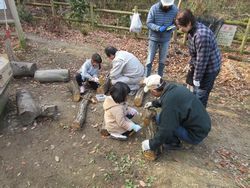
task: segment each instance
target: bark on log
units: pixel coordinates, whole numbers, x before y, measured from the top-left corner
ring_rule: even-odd
[[[37,67],[35,63],[21,62],[11,61],[11,65],[13,72],[13,76],[16,77],[33,77],[37,69]]]
[[[69,76],[69,70],[65,69],[52,69],[50,70],[39,70],[35,72],[34,79],[40,82],[65,82],[69,81],[70,77]]]
[[[72,94],[72,101],[76,102],[80,101],[81,97],[81,96],[80,92],[79,87],[75,79],[74,79],[70,82],[70,86],[69,84],[68,88]]]
[[[147,140],[148,139],[152,139],[154,136],[157,130],[157,128],[155,118],[157,114],[156,110],[152,109],[145,109],[145,110],[143,114],[143,124],[145,128],[145,132]]]
[[[58,112],[57,107],[56,105],[45,105],[41,106],[35,102],[30,92],[24,89],[22,90],[20,90],[16,93],[17,109],[19,117],[19,119],[22,125],[26,126],[32,124],[35,119],[40,116],[52,117],[54,118]]]
[[[90,97],[89,95],[81,101],[77,115],[72,124],[71,127],[72,128],[75,130],[78,130],[82,128],[84,123],[85,123],[87,111],[87,109],[89,102]]]
[[[134,99],[134,105],[137,107],[141,107],[143,102],[144,96],[144,89],[142,86],[137,92]]]
[[[28,91],[24,89],[23,90],[19,90],[16,94],[17,107],[18,113],[20,120],[23,125],[28,125],[32,123],[35,119],[36,118],[41,114],[41,110],[39,106],[34,100],[32,96],[29,91]]]

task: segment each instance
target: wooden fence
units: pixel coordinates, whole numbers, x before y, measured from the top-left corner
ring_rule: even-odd
[[[135,6],[133,10],[129,11],[113,10],[105,9],[101,9],[97,8],[94,4],[90,3],[88,7],[90,15],[89,14],[89,19],[82,21],[85,22],[89,23],[94,27],[99,27],[113,29],[129,31],[129,27],[114,25],[104,24],[98,23],[96,19],[96,15],[102,13],[107,13],[121,15],[126,15],[128,16],[133,15],[134,12],[138,12],[142,14],[147,14],[148,10],[139,9]],[[250,37],[248,37],[250,24],[250,18],[248,18],[248,23],[247,20],[243,22],[227,20],[223,23],[228,24],[235,25],[243,27],[245,27],[245,33],[243,37],[239,38],[240,37],[235,37],[233,42],[238,43],[240,43],[240,49],[235,51],[239,51],[242,53],[247,52],[244,49],[248,41],[250,41]],[[65,7],[70,7],[70,4],[65,2],[59,2],[52,0],[50,0],[50,4],[42,3],[31,2],[27,2],[26,5],[33,6],[38,6],[47,7],[51,9],[51,12],[52,16],[56,16],[56,9],[62,10],[64,6]],[[63,18],[70,21],[79,21],[74,19],[69,19]],[[143,26],[142,30],[147,30],[147,26]],[[178,7],[180,7],[181,3],[181,1],[179,1]],[[183,43],[185,42],[185,34],[184,36]],[[178,32],[178,34],[182,34],[183,33]]]

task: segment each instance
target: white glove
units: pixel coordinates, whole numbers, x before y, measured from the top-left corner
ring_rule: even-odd
[[[131,127],[131,131],[132,129],[136,132],[139,132],[137,131],[141,130],[142,127],[141,126],[137,124],[133,124]]]
[[[129,107],[128,114],[130,114],[134,116],[139,114],[139,112],[135,109],[131,107]]]
[[[145,151],[150,150],[149,141],[150,140],[144,140],[142,143],[142,150]]]
[[[97,77],[93,77],[93,81],[99,83],[99,78]]]
[[[147,102],[144,107],[146,109],[150,107],[152,107],[152,102]]]
[[[200,87],[200,81],[193,80],[193,83],[195,87]]]

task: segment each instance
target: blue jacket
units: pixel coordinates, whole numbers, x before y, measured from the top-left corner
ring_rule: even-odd
[[[160,27],[164,25],[169,26],[173,24],[174,24],[174,20],[177,14],[178,10],[178,9],[174,4],[172,7],[169,11],[165,12],[161,9],[161,4],[162,3],[158,2],[151,7],[147,18],[147,24],[149,31],[149,40],[155,41],[158,42],[166,42],[170,40],[172,31],[173,30],[161,32],[159,30]]]

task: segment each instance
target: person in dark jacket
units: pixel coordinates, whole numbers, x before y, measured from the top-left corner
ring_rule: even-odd
[[[142,147],[143,151],[152,150],[150,151],[155,151],[162,145],[172,145],[176,146],[180,145],[180,140],[184,141],[190,144],[199,144],[205,138],[206,138],[211,128],[211,121],[209,116],[206,110],[198,98],[189,91],[186,87],[179,85],[165,82],[159,75],[152,75],[144,79],[145,86],[143,91],[148,92],[149,90],[153,96],[161,98],[152,102],[146,103],[145,108],[156,107],[156,108],[160,107],[161,111],[159,115],[156,120],[158,129],[153,139],[142,141]]]
[[[219,73],[221,65],[221,56],[220,51],[217,45],[216,39],[214,34],[208,27],[201,23],[196,21],[195,17],[190,10],[186,9],[186,10],[182,11],[177,14],[175,22],[178,28],[183,32],[188,34],[188,46],[191,57],[191,59],[189,63],[190,67],[187,77],[186,81],[188,85],[194,86],[194,93],[201,101],[206,108],[207,102],[215,80]]]

